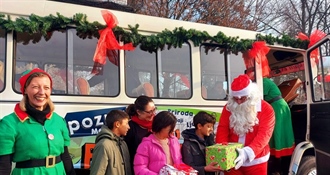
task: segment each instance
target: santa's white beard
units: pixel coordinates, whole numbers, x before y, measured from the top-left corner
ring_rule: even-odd
[[[234,101],[233,98],[229,98],[227,106],[227,110],[231,112],[230,121],[230,128],[232,128],[237,135],[242,136],[249,132],[253,132],[253,126],[255,126],[259,121],[257,117],[257,111],[256,106],[257,100],[261,100],[259,99],[255,99],[249,98],[243,103],[239,104]]]

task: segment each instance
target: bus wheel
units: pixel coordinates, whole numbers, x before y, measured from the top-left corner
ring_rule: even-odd
[[[297,174],[298,175],[314,175],[318,174],[316,172],[316,161],[314,156],[306,156],[304,157],[303,157],[300,163],[299,168]]]

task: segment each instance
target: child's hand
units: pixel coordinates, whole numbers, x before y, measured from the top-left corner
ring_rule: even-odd
[[[204,170],[207,172],[215,172],[223,170],[220,168],[221,167],[216,165],[219,163],[215,162],[213,162],[208,165],[204,167]]]

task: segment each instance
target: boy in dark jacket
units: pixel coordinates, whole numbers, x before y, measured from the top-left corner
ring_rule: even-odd
[[[91,167],[90,169],[91,171],[90,175],[133,175],[131,170],[130,157],[128,149],[126,143],[123,139],[122,136],[126,135],[127,132],[130,128],[128,124],[129,118],[128,114],[126,112],[118,110],[112,110],[107,114],[106,119],[106,125],[102,126],[101,130],[98,134],[96,138],[96,143],[93,153]]]
[[[205,153],[205,147],[215,144],[213,131],[214,129],[214,125],[216,121],[215,117],[203,111],[201,111],[194,116],[193,121],[195,128],[191,129],[187,129],[182,132],[182,135],[184,139],[184,142],[181,149],[183,162],[188,165],[192,166],[196,170],[197,170],[199,175],[213,175],[217,172],[222,170],[216,166],[217,162],[213,162],[206,166]]]

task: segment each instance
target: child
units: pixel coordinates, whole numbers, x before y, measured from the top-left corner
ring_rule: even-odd
[[[184,142],[181,149],[183,161],[186,164],[192,166],[196,170],[197,170],[199,175],[214,175],[216,172],[222,170],[216,166],[217,162],[213,162],[206,166],[205,153],[205,147],[215,144],[213,131],[216,120],[215,117],[203,111],[200,111],[194,116],[193,121],[195,128],[191,129],[187,129],[182,132],[182,135],[184,139]]]
[[[90,170],[91,170],[90,175],[114,175],[112,174],[121,175],[132,175],[129,152],[127,146],[125,142],[120,136],[125,136],[127,132],[130,128],[128,124],[129,118],[128,114],[122,111],[118,110],[112,110],[107,114],[106,119],[106,126],[102,126],[101,130],[98,134],[95,141],[96,145],[93,151],[92,161]]]
[[[180,147],[178,139],[173,135],[174,130],[177,120],[175,116],[171,113],[167,111],[162,111],[155,116],[153,120],[152,127],[153,134],[149,135],[148,137],[144,137],[142,141],[138,147],[134,160],[134,171],[136,175],[158,175],[161,168],[167,164],[171,165],[178,164],[182,164],[182,159],[180,151]]]

